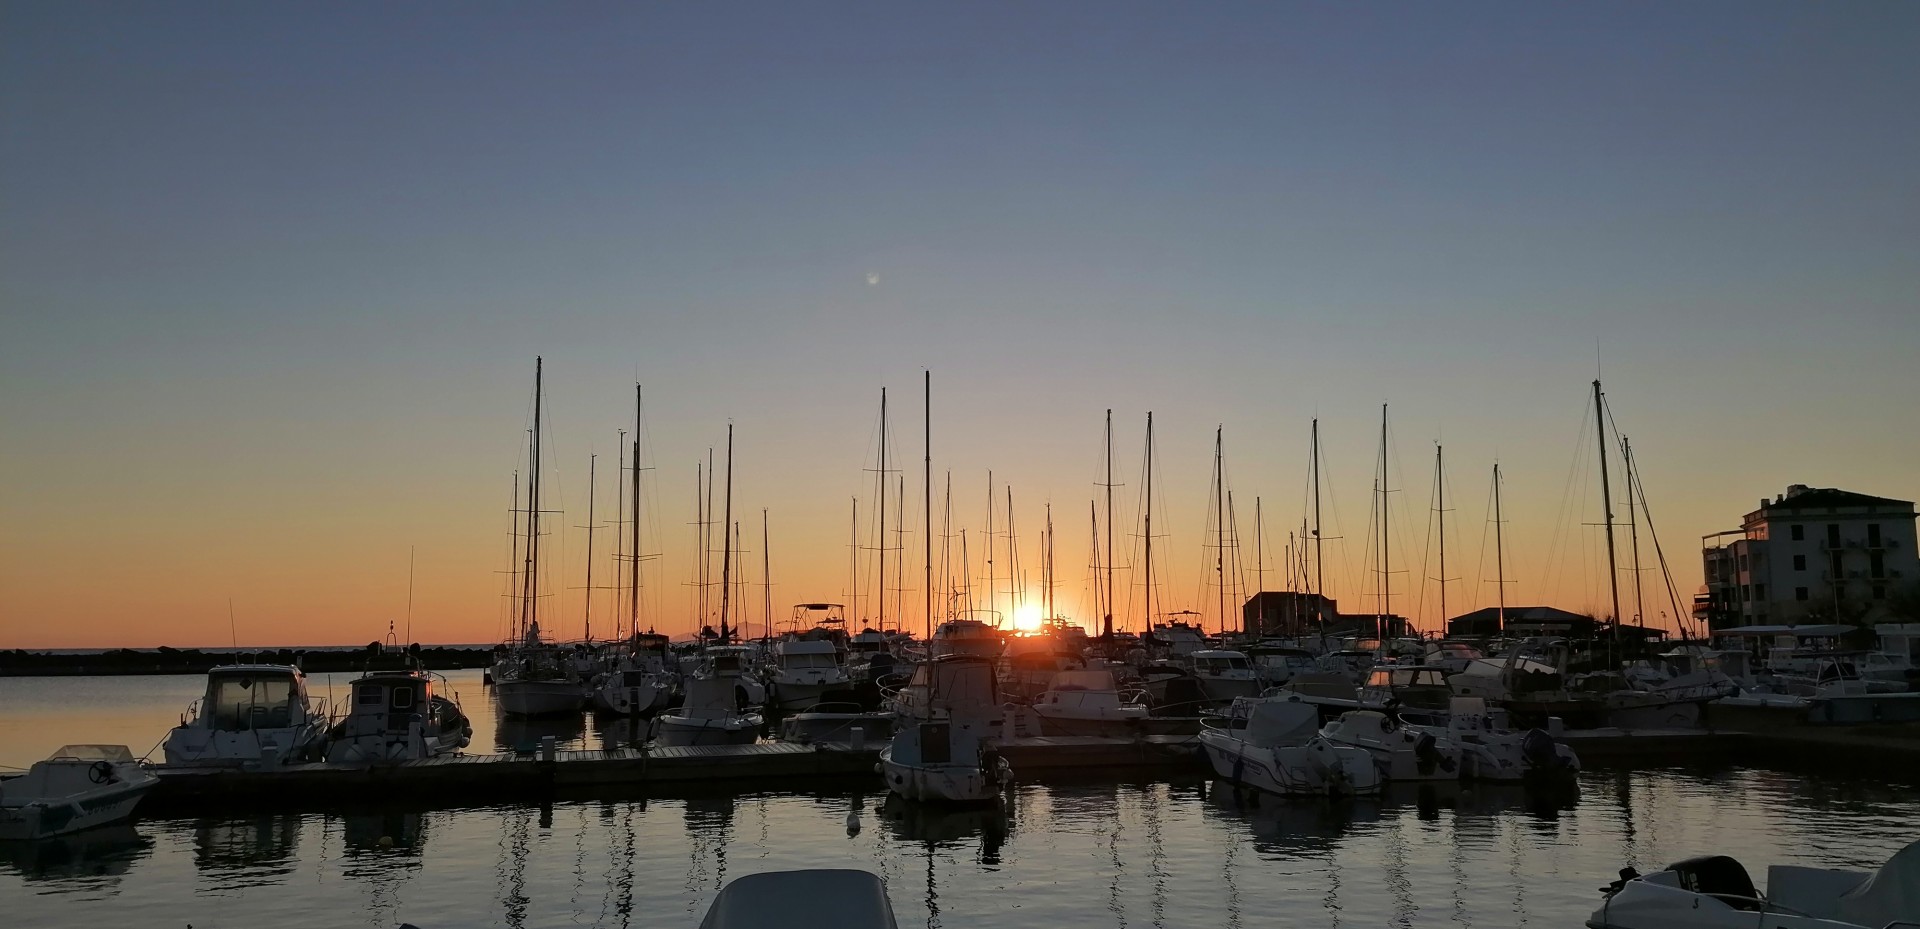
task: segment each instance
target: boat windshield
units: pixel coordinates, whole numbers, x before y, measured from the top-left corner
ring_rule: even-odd
[[[294,724],[294,681],[286,677],[228,676],[214,679],[210,685],[210,720],[212,728],[225,731],[239,731],[260,728],[284,728]]]
[[[838,665],[834,655],[821,653],[812,654],[790,654],[782,656],[781,663],[783,668],[791,670],[812,669],[835,669]]]
[[[1219,657],[1199,659],[1198,664],[1201,669],[1214,672],[1220,672],[1230,670],[1250,670],[1251,666],[1247,658],[1235,656],[1236,657]]]

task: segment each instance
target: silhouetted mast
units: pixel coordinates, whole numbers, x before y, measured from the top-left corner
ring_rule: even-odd
[[[1600,380],[1596,379],[1593,383],[1593,388],[1603,500],[1603,513],[1607,546],[1609,573],[1609,583],[1613,613],[1612,621],[1616,629],[1614,639],[1617,645],[1617,630],[1620,620],[1613,514],[1611,509],[1610,484],[1607,462],[1603,397]]]
[[[1216,569],[1220,624],[1220,630],[1223,635],[1227,630],[1227,593],[1224,572],[1225,532],[1225,492],[1223,480],[1223,426],[1217,426],[1214,460],[1214,494],[1216,506]]]
[[[926,634],[929,642],[932,636],[934,592],[933,587],[931,515],[931,401],[930,370],[924,370],[923,378],[924,409],[925,413],[923,475],[924,498],[925,554],[925,582]]]
[[[594,498],[596,483],[597,455],[590,455],[589,500],[588,522],[585,527],[587,532],[586,561],[586,584],[584,596],[583,638],[591,643],[591,611],[593,559],[593,551],[595,507]]]
[[[528,503],[528,539],[526,547],[526,563],[523,575],[523,592],[521,633],[523,637],[538,625],[538,581],[539,515],[540,511],[539,496],[541,461],[540,437],[543,378],[543,359],[537,356],[533,425],[529,456]]]
[[[1115,607],[1113,584],[1113,573],[1114,569],[1112,532],[1113,520],[1113,447],[1112,410],[1108,409],[1106,413],[1105,436],[1106,460],[1106,475],[1105,490],[1107,517],[1106,530],[1105,608],[1103,618],[1102,636],[1110,640],[1113,632],[1113,614]]]
[[[1630,445],[1627,437],[1621,436],[1623,467],[1627,476],[1626,485],[1631,547],[1636,625],[1644,626],[1643,597],[1640,560],[1637,535],[1637,518],[1635,512],[1635,487],[1637,483]],[[1643,497],[1640,502],[1644,504]]]
[[[879,494],[877,539],[879,547],[876,579],[878,599],[878,625],[883,631],[886,627],[884,618],[886,602],[885,553],[887,546],[885,523],[886,486],[887,414],[886,387],[881,389],[879,446]]]
[[[734,545],[728,542],[723,553],[720,611],[720,642],[725,643],[730,641],[729,630],[729,598],[731,575],[731,556]],[[733,426],[729,424],[728,430],[726,483],[722,526],[724,534],[726,527],[733,525],[731,517],[731,500],[733,433]]]
[[[1151,635],[1154,584],[1153,579],[1152,544],[1153,534],[1151,524],[1152,511],[1153,413],[1148,410],[1146,424],[1145,474],[1144,487],[1146,498],[1144,521],[1144,563],[1145,585],[1144,600],[1146,617],[1142,632]]]
[[[629,620],[629,636],[637,632],[641,554],[640,541],[641,489],[640,483],[641,409],[642,397],[640,384],[636,383],[636,416],[632,451],[630,533]]]
[[[1318,444],[1318,423],[1317,417],[1312,420],[1311,431],[1311,465],[1313,490],[1313,540],[1315,571],[1314,592],[1325,599],[1324,580],[1323,539],[1321,516],[1320,455]]]
[[[1497,576],[1499,633],[1506,634],[1505,613],[1503,523],[1501,511],[1500,480],[1500,465],[1496,462],[1493,467],[1494,512],[1496,539],[1496,556]]]

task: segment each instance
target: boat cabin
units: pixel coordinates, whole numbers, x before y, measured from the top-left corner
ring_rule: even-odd
[[[413,723],[426,721],[432,713],[431,678],[409,671],[396,670],[369,673],[352,683],[351,730],[363,734],[376,730],[405,730]]]
[[[1250,674],[1253,670],[1252,663],[1245,654],[1236,651],[1218,650],[1200,650],[1192,653],[1191,659],[1196,674],[1206,676],[1222,676],[1237,672],[1246,672]]]
[[[997,679],[993,663],[982,656],[949,655],[918,665],[909,682],[899,695],[900,708],[912,714],[925,717],[943,713],[955,716],[990,716],[1000,714],[1000,700]]]
[[[305,725],[309,720],[309,707],[304,674],[298,667],[262,664],[215,667],[209,674],[206,691],[197,718],[206,729],[231,732],[261,729],[285,729]]]
[[[834,670],[840,668],[838,648],[833,642],[822,639],[788,639],[773,644],[774,659],[777,669],[782,671],[803,670]]]

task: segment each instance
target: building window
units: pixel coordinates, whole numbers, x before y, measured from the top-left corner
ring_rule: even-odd
[[[1738,563],[1738,570],[1743,571],[1747,571],[1749,568],[1749,559],[1747,555],[1743,554],[1739,556]]]
[[[1874,585],[1871,592],[1872,598],[1876,600],[1882,600],[1886,599],[1886,587],[1883,585]]]
[[[1793,568],[1797,571],[1802,571],[1806,570],[1806,555],[1795,555],[1793,558]]]
[[[1793,541],[1804,541],[1804,525],[1800,524],[1792,524],[1790,527],[1790,536]]]
[[[1827,545],[1831,548],[1837,548],[1841,546],[1840,529],[1840,524],[1827,524],[1826,528],[1827,534]]]
[[[1805,601],[1809,600],[1809,589],[1803,586],[1795,588],[1795,599],[1798,601]]]
[[[1880,524],[1869,524],[1867,528],[1868,532],[1867,536],[1868,546],[1874,548],[1880,548],[1882,543],[1881,528]]]
[[[1869,576],[1876,579],[1885,578],[1884,557],[1884,552],[1876,550],[1869,553]]]
[[[1765,588],[1765,584],[1755,584],[1753,587],[1753,599],[1758,600],[1766,600]]]
[[[1843,561],[1842,553],[1837,550],[1830,553],[1829,561],[1830,575],[1832,580],[1838,581],[1844,578]]]

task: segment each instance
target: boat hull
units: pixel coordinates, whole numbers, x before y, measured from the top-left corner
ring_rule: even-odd
[[[494,687],[495,698],[502,711],[512,716],[553,716],[579,712],[585,704],[585,695],[578,684],[565,681],[497,681]]]
[[[1211,767],[1218,776],[1236,784],[1283,796],[1365,796],[1380,794],[1384,782],[1371,756],[1361,750],[1336,747],[1320,739],[1303,746],[1271,747],[1255,746],[1218,729],[1203,730],[1198,737]]]
[[[996,759],[994,769],[990,770],[980,764],[953,763],[912,765],[896,762],[890,746],[880,752],[880,766],[889,788],[906,799],[919,802],[965,804],[989,803],[996,801],[1010,773],[1004,760]]]
[[[316,724],[311,726],[229,731],[207,729],[192,725],[177,727],[170,732],[163,746],[164,762],[171,766],[194,767],[235,767],[250,768],[301,760],[316,749],[324,730]]]
[[[761,718],[756,716],[749,716],[706,719],[667,715],[655,719],[655,740],[663,746],[748,745],[757,741]]]
[[[656,682],[636,687],[604,686],[594,690],[590,701],[594,711],[618,715],[631,715],[642,714],[663,708],[667,702],[666,690]]]

